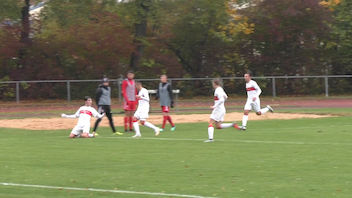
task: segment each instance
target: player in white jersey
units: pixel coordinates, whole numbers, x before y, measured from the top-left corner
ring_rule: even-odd
[[[80,137],[83,138],[91,138],[96,136],[98,134],[94,133],[90,134],[90,121],[92,116],[97,118],[101,118],[106,114],[99,114],[92,106],[91,108],[92,102],[92,101],[91,97],[87,96],[85,98],[85,105],[79,108],[77,112],[75,114],[71,115],[62,114],[61,117],[66,118],[79,118],[77,125],[73,128],[69,137],[72,138]]]
[[[262,91],[258,85],[253,79],[252,81],[252,76],[251,72],[246,72],[248,73],[245,73],[244,77],[246,84],[246,89],[248,98],[247,99],[244,109],[244,114],[243,116],[241,130],[246,130],[248,118],[248,115],[251,110],[255,111],[258,116],[262,115],[268,112],[268,111],[273,112],[274,110],[268,104],[265,108],[261,109],[260,104],[260,99],[259,97],[262,92]]]
[[[138,107],[134,115],[133,122],[133,126],[136,133],[133,137],[133,138],[137,138],[141,137],[140,129],[139,127],[139,122],[138,124],[139,120],[141,124],[154,130],[155,134],[157,137],[160,133],[160,129],[151,123],[146,121],[146,120],[149,116],[149,111],[150,107],[149,100],[150,102],[149,94],[147,89],[143,87],[141,82],[136,82],[136,87],[138,91],[138,95],[136,95],[136,99],[138,100]]]
[[[224,121],[224,117],[226,113],[225,102],[226,101],[228,97],[227,95],[221,86],[221,80],[219,79],[215,79],[212,83],[215,90],[214,95],[214,105],[209,108],[213,109],[212,113],[210,117],[208,129],[208,135],[209,139],[204,142],[213,142],[214,140],[214,125],[217,129],[221,129],[233,127],[237,129],[241,129],[239,127],[236,123],[221,123]]]

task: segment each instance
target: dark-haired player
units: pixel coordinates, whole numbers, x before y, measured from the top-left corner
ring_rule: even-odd
[[[259,97],[262,92],[262,91],[258,85],[253,79],[252,81],[252,76],[251,72],[248,72],[244,74],[244,78],[246,83],[247,99],[244,109],[244,114],[243,116],[241,130],[246,130],[248,118],[248,115],[251,110],[254,110],[258,116],[262,115],[268,112],[268,111],[272,112],[274,111],[272,107],[268,105],[264,108],[260,110],[260,99]]]
[[[128,130],[133,131],[133,126],[132,124],[134,111],[136,110],[136,105],[137,101],[136,99],[137,91],[134,78],[135,74],[131,71],[130,70],[127,74],[127,78],[122,82],[122,92],[124,101],[123,103],[123,107],[125,112],[124,123],[124,128],[126,133]]]
[[[101,118],[105,115],[103,114],[99,114],[92,106],[91,108],[92,102],[92,101],[91,97],[87,96],[85,98],[85,105],[80,107],[76,113],[72,115],[70,115],[62,114],[61,117],[66,118],[79,118],[77,125],[75,126],[71,132],[69,137],[72,138],[80,137],[81,138],[91,138],[96,136],[97,134],[93,132],[92,134],[88,133],[90,132],[90,123],[91,117]]]

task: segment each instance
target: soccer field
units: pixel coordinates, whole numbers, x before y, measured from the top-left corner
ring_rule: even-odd
[[[142,139],[132,139],[130,134],[118,137],[111,135],[109,128],[101,128],[99,137],[94,139],[68,139],[69,130],[35,131],[12,129],[0,129],[0,197],[8,198],[51,197],[195,197],[307,197],[350,197],[352,193],[352,166],[351,117],[335,117],[331,118],[287,120],[250,121],[247,132],[241,132],[233,129],[215,130],[215,143],[202,143],[207,137],[207,123],[187,124],[178,124],[176,132],[165,132],[156,138],[150,129],[142,127]]]

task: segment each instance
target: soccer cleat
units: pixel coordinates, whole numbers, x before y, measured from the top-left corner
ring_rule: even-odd
[[[204,143],[211,143],[215,141],[212,139],[207,139],[209,140],[205,140]]]
[[[240,130],[245,131],[246,130],[246,126],[242,126],[238,128],[240,128]]]
[[[176,126],[175,126],[170,129],[173,133],[176,129]]]
[[[131,137],[133,138],[141,138],[141,135],[135,135],[133,136]]]
[[[266,107],[268,108],[270,112],[274,113],[274,111],[272,107],[268,105]]]
[[[233,127],[236,129],[241,130],[241,128],[237,125],[239,124],[233,123]]]
[[[123,133],[119,132],[113,132],[113,135],[123,135]]]
[[[155,136],[158,136],[160,133],[160,129],[158,127],[155,131]]]
[[[159,131],[161,132],[164,132],[164,129],[162,128],[161,127]]]

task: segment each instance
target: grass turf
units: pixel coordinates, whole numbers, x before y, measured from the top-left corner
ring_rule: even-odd
[[[35,131],[11,129],[0,129],[0,182],[86,188],[113,189],[133,191],[159,192],[220,197],[344,197],[349,197],[352,193],[352,174],[350,170],[352,150],[351,117],[335,117],[333,118],[289,120],[249,121],[249,128],[245,133],[229,129],[215,131],[216,142],[207,144],[200,141],[207,138],[207,123],[179,124],[175,133],[166,131],[158,139],[154,138],[151,129],[141,127],[143,138],[138,140],[127,138],[131,134],[120,137],[112,136],[109,128],[100,128],[101,137],[93,139],[67,139],[68,131],[61,130],[53,131]],[[124,194],[63,190],[42,189],[4,186],[0,186],[0,197],[14,197],[18,198],[39,197],[153,197],[146,195]]]

